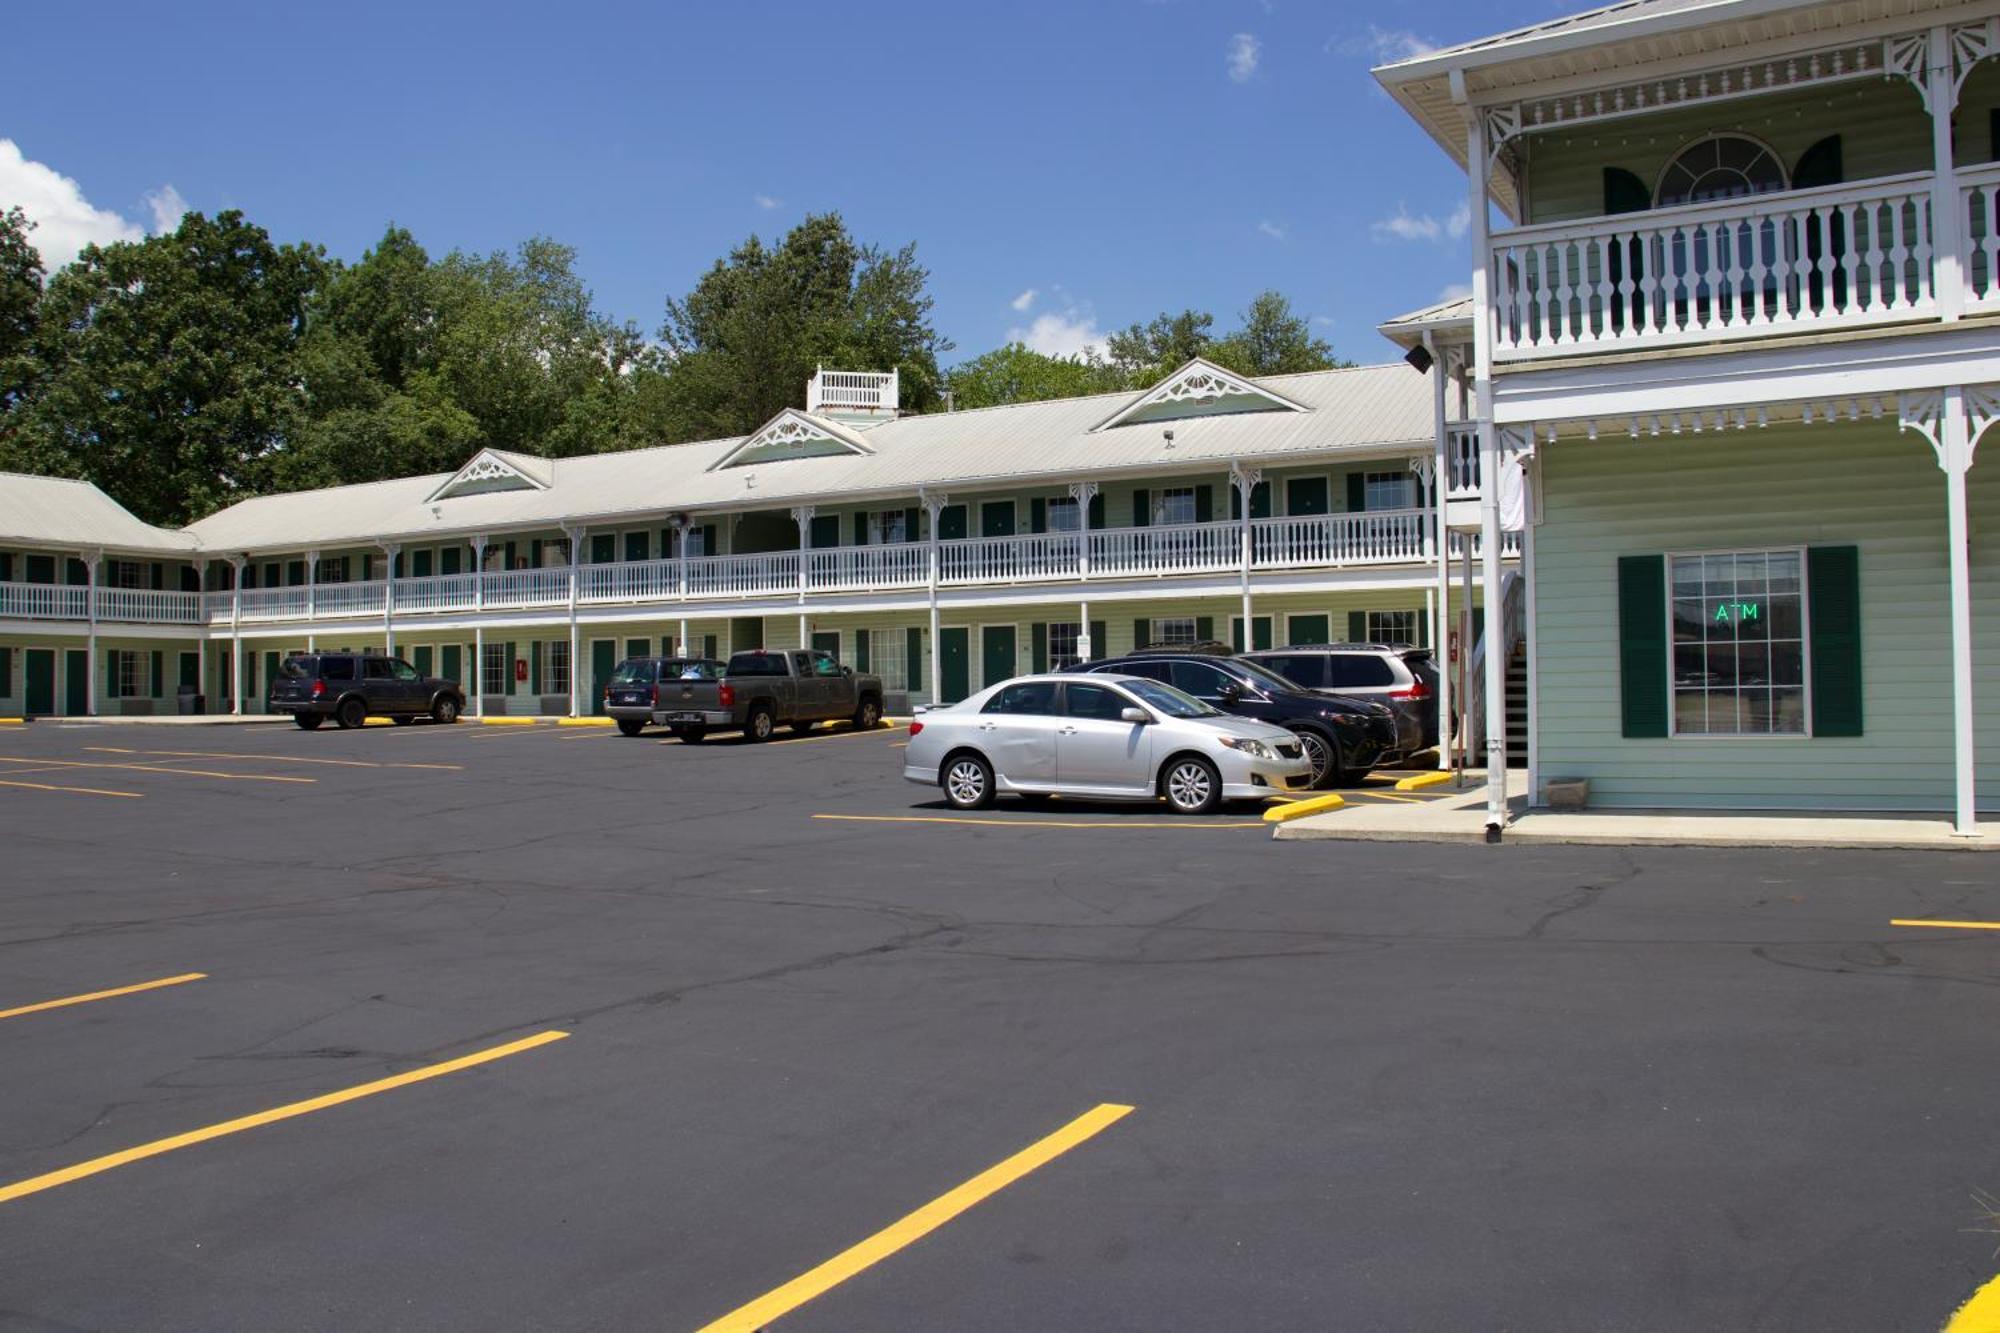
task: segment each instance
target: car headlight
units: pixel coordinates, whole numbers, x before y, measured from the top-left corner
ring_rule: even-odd
[[[1255,759],[1270,761],[1278,758],[1274,749],[1263,741],[1252,738],[1243,738],[1224,736],[1218,738],[1223,746],[1236,750]]]

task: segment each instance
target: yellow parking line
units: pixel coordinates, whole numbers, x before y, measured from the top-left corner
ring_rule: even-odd
[[[752,1333],[903,1249],[995,1193],[1093,1137],[1135,1110],[1129,1105],[1101,1104],[1049,1135],[995,1165],[795,1279],[704,1326],[698,1333]]]
[[[1921,927],[1947,929],[1980,930],[2000,930],[2000,922],[1989,922],[1958,920],[1917,919],[1892,919],[1889,924],[1899,927]]]
[[[997,817],[991,818],[935,816],[888,816],[829,814],[814,814],[810,818],[829,821],[960,825],[1018,828],[1107,829],[1203,829],[1260,827],[1262,821],[1199,819],[1164,821],[1125,820],[1067,821]]]
[[[85,752],[159,757],[237,759],[270,762],[351,767],[462,771],[465,766],[456,764],[389,761],[366,761],[317,757],[229,752],[212,752],[173,750],[144,750],[121,747],[85,746]]]
[[[469,719],[485,726],[534,726],[543,720],[537,716],[513,716],[501,715]]]
[[[1994,1278],[1984,1284],[1956,1311],[1943,1329],[1943,1333],[1991,1333],[2000,1327],[2000,1278]]]
[[[19,764],[33,764],[66,769],[80,768],[196,776],[227,780],[254,781],[295,784],[315,784],[317,778],[273,775],[246,774],[155,765],[85,761],[0,757],[0,762]]]
[[[288,1119],[500,1059],[565,1038],[567,1032],[550,1030],[493,1048],[324,1095],[292,1103],[109,1154],[0,1188],[0,1204],[132,1163],[248,1129]]]
[[[33,782],[0,779],[0,787],[36,790],[58,793],[95,795],[97,796],[142,799],[144,793],[107,789],[102,789]],[[33,772],[47,771],[39,769],[26,770]]]
[[[1389,793],[1375,790],[1354,790],[1347,793],[1352,796],[1398,803],[1427,803],[1425,798],[1410,796],[1393,795]]]
[[[207,973],[188,973],[105,990],[34,1003],[0,1011],[0,1020],[132,994],[181,984],[205,978]]]
[[[615,725],[615,719],[608,716],[587,715],[575,717],[558,717],[557,725],[563,727],[610,727]]]

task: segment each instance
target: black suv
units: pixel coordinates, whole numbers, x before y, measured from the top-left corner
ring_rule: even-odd
[[[618,663],[603,690],[605,712],[615,720],[622,734],[637,737],[662,708],[662,692],[672,690],[672,682],[720,680],[726,665],[719,660],[694,657],[647,656],[624,659]]]
[[[1293,682],[1298,687],[1388,703],[1416,721],[1421,731],[1420,748],[1431,749],[1439,745],[1439,671],[1430,649],[1403,644],[1373,643],[1339,643],[1319,645],[1299,645],[1253,652],[1245,656]]]
[[[1359,783],[1373,767],[1399,759],[1407,750],[1394,713],[1387,705],[1300,690],[1268,669],[1236,655],[1227,644],[1199,643],[1175,648],[1148,649],[1123,657],[1093,661],[1073,667],[1073,671],[1139,676],[1165,682],[1225,712],[1282,726],[1298,735],[1312,766],[1313,786]]]
[[[425,715],[440,723],[456,723],[466,702],[458,682],[422,674],[402,659],[364,653],[330,652],[291,656],[282,662],[267,699],[267,711],[291,715],[299,728],[316,729],[330,716],[341,729],[359,727],[372,715],[385,716],[402,725]]]

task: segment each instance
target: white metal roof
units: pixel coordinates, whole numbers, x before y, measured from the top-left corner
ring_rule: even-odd
[[[1432,305],[1399,315],[1378,325],[1378,331],[1395,343],[1406,348],[1417,346],[1426,330],[1442,333],[1469,332],[1473,318],[1473,298],[1469,295],[1448,298]]]
[[[667,513],[708,509],[780,508],[802,503],[910,496],[917,490],[972,490],[1138,471],[1225,469],[1231,461],[1281,460],[1288,456],[1428,447],[1432,436],[1431,395],[1423,377],[1398,364],[1259,378],[1253,381],[1309,410],[1211,415],[1093,430],[1131,392],[900,418],[868,431],[870,454],[808,457],[711,470],[743,442],[738,438],[534,462],[548,469],[548,489],[487,492],[430,500],[448,473],[253,498],[203,519],[190,528],[201,549],[219,555],[250,551],[312,549],[574,523],[650,522]],[[1174,427],[1171,444],[1164,438],[1163,423]]]
[[[143,523],[90,482],[0,471],[0,541],[32,546],[60,546],[78,550],[101,548],[127,552],[192,552],[197,541],[189,534]]]

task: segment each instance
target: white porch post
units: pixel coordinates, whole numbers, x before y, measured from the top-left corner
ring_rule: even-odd
[[[99,550],[86,550],[80,554],[87,570],[86,594],[87,634],[86,655],[87,659],[86,708],[86,716],[97,716],[99,711],[97,700],[99,685],[97,632],[98,606],[98,572],[103,552]]]
[[[677,652],[679,656],[686,657],[692,656],[690,644],[689,625],[688,619],[684,616],[679,620],[679,634]]]
[[[674,535],[676,566],[677,593],[679,600],[686,601],[688,594],[688,567],[687,538],[689,523],[685,516],[678,516],[669,523]],[[685,642],[682,646],[685,653]]]
[[[241,596],[243,571],[248,557],[230,557],[232,591],[231,608],[231,633],[232,639],[229,699],[231,714],[242,715],[243,708],[241,616],[242,606]]]
[[[1080,661],[1089,661],[1102,654],[1102,646],[1095,643],[1091,630],[1090,607],[1088,600],[1082,600],[1079,605],[1081,619],[1078,643],[1078,656]]]
[[[1247,469],[1232,463],[1229,478],[1238,498],[1240,513],[1239,546],[1239,576],[1242,626],[1242,652],[1254,650],[1253,601],[1251,587],[1251,570],[1253,562],[1253,537],[1251,506],[1253,491],[1262,479],[1261,469]]]
[[[798,600],[800,608],[798,615],[798,647],[803,650],[809,647],[809,626],[807,613],[804,609],[808,598],[810,555],[810,526],[817,509],[813,505],[794,506],[790,511],[798,527]]]
[[[579,654],[579,629],[577,617],[580,545],[585,530],[580,526],[565,526],[563,530],[568,546],[568,584],[567,591],[569,635],[569,717],[581,716],[580,691],[582,672]]]
[[[475,618],[474,661],[472,667],[473,688],[471,692],[475,717],[484,719],[484,654],[483,619]],[[476,534],[471,539],[475,616],[483,614],[486,577],[484,566],[488,537],[484,534]]]
[[[385,556],[384,611],[384,656],[394,656],[394,630],[393,626],[395,595],[396,561],[401,548],[399,543],[377,543]]]
[[[1488,234],[1488,183],[1491,164],[1483,109],[1468,105],[1469,244],[1472,258],[1474,379],[1481,471],[1481,558],[1486,627],[1484,698],[1487,826],[1489,838],[1497,839],[1507,820],[1506,773],[1505,659],[1494,647],[1500,638],[1502,606],[1498,439],[1493,419]],[[1463,77],[1453,77],[1453,91],[1463,104]]]
[[[1965,293],[1961,260],[1961,235],[1966,213],[1954,172],[1952,119],[1958,96],[1958,81],[1954,75],[1950,28],[1940,25],[1929,29],[1926,79],[1921,91],[1932,121],[1933,172],[1931,183],[1931,217],[1934,282],[1940,320],[1955,321],[1963,311]]]
[[[319,555],[318,550],[308,550],[306,554],[307,622],[307,651],[316,651],[316,572]]]
[[[1449,437],[1447,413],[1447,379],[1452,378],[1447,358],[1430,332],[1423,333],[1423,345],[1433,358],[1434,473],[1436,480],[1432,498],[1431,540],[1435,579],[1432,601],[1432,643],[1439,669],[1438,711],[1440,740],[1437,750],[1439,769],[1451,768],[1453,699],[1452,679],[1453,668],[1448,651],[1451,639],[1449,531],[1446,520],[1450,482]]]
[[[1087,580],[1091,577],[1089,515],[1091,506],[1100,488],[1096,481],[1069,483],[1068,492],[1077,505],[1077,563],[1078,575],[1081,580]],[[1083,632],[1087,634],[1087,623]]]
[[[1521,573],[1525,603],[1526,703],[1528,804],[1533,807],[1541,801],[1537,648],[1537,595],[1535,555],[1535,533],[1540,517],[1539,473],[1541,455],[1533,454],[1526,461],[1523,477],[1524,492]]]
[[[920,490],[919,497],[927,517],[928,570],[927,587],[930,665],[929,670],[929,699],[933,708],[941,702],[941,674],[940,615],[938,603],[938,587],[940,571],[939,519],[948,502],[948,496],[942,493],[931,493]],[[905,674],[913,680],[920,663],[910,663]],[[1082,519],[1087,525],[1087,512]]]
[[[197,673],[196,688],[198,693],[204,695],[208,694],[208,648],[211,630],[207,606],[207,571],[209,560],[202,558],[194,561],[197,586],[196,598],[198,634],[197,641]]]

